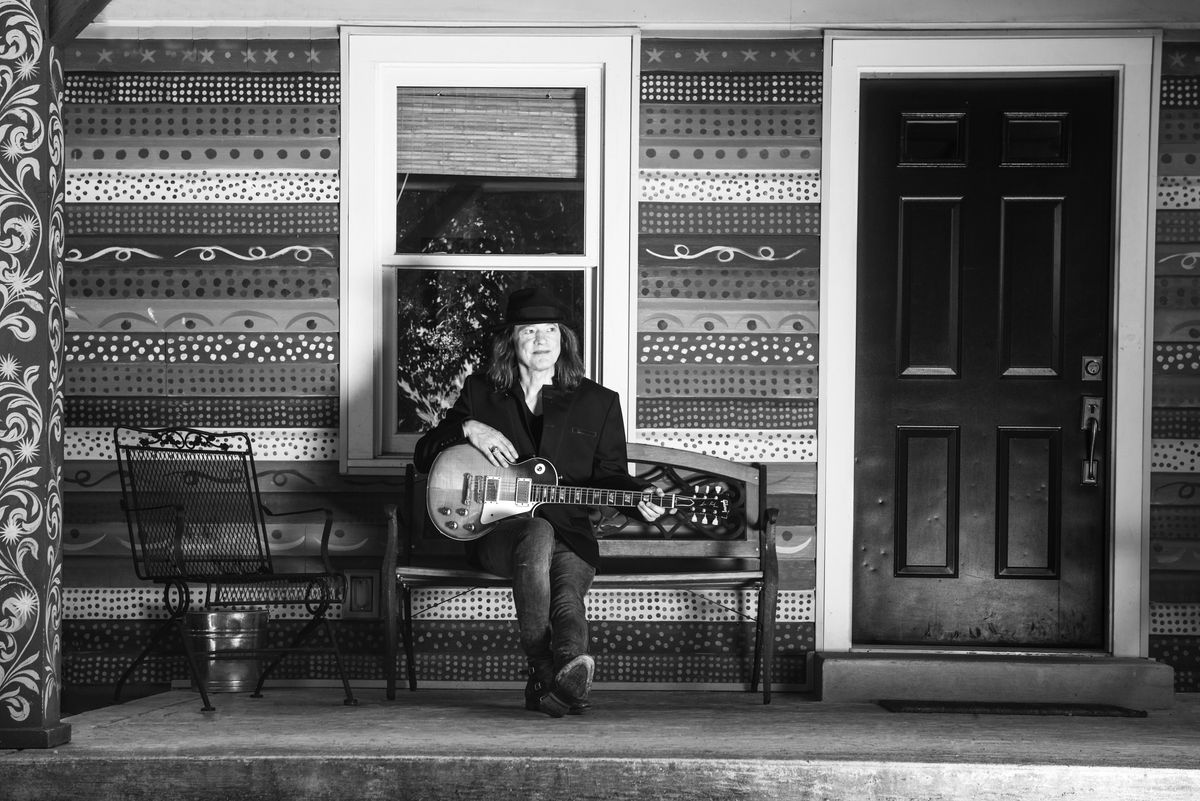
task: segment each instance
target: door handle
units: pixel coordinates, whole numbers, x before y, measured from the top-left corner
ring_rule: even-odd
[[[1083,396],[1082,401],[1081,430],[1085,431],[1086,456],[1083,462],[1081,484],[1085,486],[1095,486],[1098,482],[1098,468],[1096,456],[1096,447],[1101,427],[1101,421],[1103,410],[1103,398],[1096,396]]]

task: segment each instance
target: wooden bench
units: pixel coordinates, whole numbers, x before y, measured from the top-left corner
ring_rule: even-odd
[[[679,494],[720,490],[730,501],[729,517],[716,525],[696,523],[679,514],[665,516],[651,525],[606,506],[592,513],[603,561],[592,588],[639,587],[704,589],[758,589],[755,648],[750,690],[756,693],[761,679],[764,704],[770,702],[778,571],[775,543],[776,509],[766,507],[766,471],[764,465],[749,465],[671,448],[632,443],[627,447],[631,470],[640,480]],[[478,588],[511,586],[511,580],[468,566],[461,545],[437,533],[426,512],[424,479],[409,468],[402,515],[396,505],[387,505],[388,536],[384,559],[383,608],[385,626],[387,697],[394,700],[400,639],[404,647],[408,684],[413,691],[417,685],[414,656],[412,591],[430,587]],[[394,582],[387,579],[389,570],[394,571]]]

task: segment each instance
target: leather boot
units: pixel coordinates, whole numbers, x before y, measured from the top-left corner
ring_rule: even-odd
[[[540,703],[542,698],[550,692],[554,675],[552,663],[548,662],[540,663],[530,665],[528,670],[529,676],[525,689],[525,708],[530,711],[540,711]]]
[[[553,717],[561,717],[567,713],[580,714],[589,706],[587,701],[594,672],[594,659],[585,654],[575,657],[566,663],[554,676],[550,691],[541,698],[539,704],[540,711]]]

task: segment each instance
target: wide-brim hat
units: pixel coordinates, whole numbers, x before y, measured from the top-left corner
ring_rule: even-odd
[[[504,320],[499,324],[503,327],[541,323],[557,323],[564,324],[568,322],[565,311],[555,298],[540,287],[515,289],[508,298]]]

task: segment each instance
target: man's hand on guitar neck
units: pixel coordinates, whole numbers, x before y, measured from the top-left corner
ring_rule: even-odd
[[[468,441],[483,454],[493,465],[502,467],[513,463],[518,455],[515,448],[508,438],[498,430],[477,420],[469,419],[462,422],[463,432]]]
[[[641,500],[638,504],[637,508],[646,522],[652,523],[665,513],[665,507],[646,500]],[[662,488],[656,488],[656,497],[660,497],[663,493]]]

